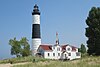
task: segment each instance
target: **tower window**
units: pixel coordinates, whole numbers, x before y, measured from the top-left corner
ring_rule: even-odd
[[[55,47],[52,48],[55,49]]]
[[[57,48],[57,51],[60,51],[60,48]]]

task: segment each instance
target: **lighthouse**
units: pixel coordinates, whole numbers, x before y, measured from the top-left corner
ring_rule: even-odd
[[[41,39],[40,26],[40,13],[37,5],[35,4],[32,14],[32,55],[35,56],[37,52],[37,50],[39,46],[40,44],[41,46]]]

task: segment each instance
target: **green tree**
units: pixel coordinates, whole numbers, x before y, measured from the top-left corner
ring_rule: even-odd
[[[19,41],[16,40],[16,38],[12,39],[9,40],[9,45],[11,45],[11,55],[16,55],[16,57],[19,57],[20,55],[21,47]]]
[[[9,45],[11,45],[11,55],[16,55],[16,57],[23,56],[24,57],[25,56],[29,56],[31,54],[30,47],[30,46],[26,37],[23,37],[23,39],[22,37],[20,41],[16,40],[16,38],[12,39],[9,40]]]
[[[87,44],[88,50],[88,54],[91,55],[100,55],[100,7],[95,8],[97,7],[92,7],[90,11],[89,10],[89,14],[86,20],[86,24],[89,26],[86,28],[86,34],[85,34],[88,39]]]
[[[28,39],[25,37],[24,37],[20,40],[21,48],[21,54],[24,58],[24,56],[29,56],[31,54],[30,47],[29,42],[28,44]]]
[[[81,52],[81,48],[78,48],[78,52]]]
[[[86,49],[85,45],[81,44],[81,48],[80,49],[81,53],[84,53],[82,54],[86,53]]]

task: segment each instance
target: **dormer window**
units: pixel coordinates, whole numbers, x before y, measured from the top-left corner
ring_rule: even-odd
[[[60,47],[59,50],[60,52]]]
[[[69,51],[70,51],[70,48],[66,49]]]

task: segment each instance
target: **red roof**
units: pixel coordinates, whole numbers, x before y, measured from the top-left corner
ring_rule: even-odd
[[[62,47],[62,51],[65,50],[66,50],[66,46],[69,46],[67,45],[63,45]]]
[[[49,45],[49,44],[44,44],[44,45],[42,44],[42,45],[40,45],[41,48],[45,50],[52,50],[52,45]],[[68,45],[63,45],[63,46],[61,46],[62,47],[62,51],[65,51],[66,50],[66,48]],[[77,47],[71,46],[72,47],[72,51],[76,51],[76,49]],[[69,46],[70,46],[70,45]]]
[[[66,46],[68,46],[68,45],[63,45],[62,47],[62,51],[66,50]],[[72,51],[76,51],[76,49],[77,47],[71,46],[69,45],[71,47],[72,47]]]
[[[72,46],[70,47],[72,47],[72,51],[76,51],[76,47]]]
[[[52,49],[51,45],[40,45],[41,48],[45,50],[52,50]]]

